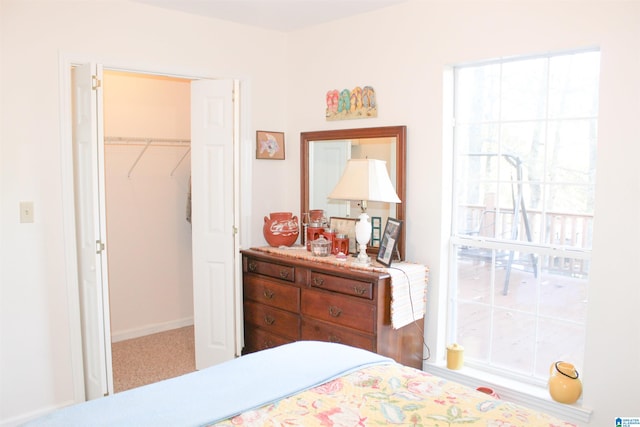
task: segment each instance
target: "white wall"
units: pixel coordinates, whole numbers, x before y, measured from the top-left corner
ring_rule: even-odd
[[[447,217],[447,147],[443,141],[443,68],[451,64],[497,57],[600,45],[602,56],[596,219],[590,294],[586,361],[583,369],[585,405],[594,408],[591,426],[611,425],[613,417],[638,414],[634,385],[640,383],[640,325],[635,314],[640,303],[637,267],[640,257],[634,244],[640,237],[640,179],[637,113],[640,109],[640,4],[636,2],[486,2],[430,2],[412,1],[381,11],[285,35],[120,2],[40,3],[3,0],[0,4],[2,53],[0,114],[2,185],[1,291],[0,420],[7,422],[72,400],[72,382],[68,343],[69,329],[63,259],[58,80],[58,52],[94,55],[106,60],[178,70],[251,79],[250,130],[286,130],[286,161],[251,160],[254,200],[251,214],[253,243],[263,244],[261,218],[272,211],[299,211],[299,131],[404,124],[408,126],[407,194],[407,257],[431,266],[426,336],[433,355],[442,356],[442,342],[436,342],[436,332],[443,327],[437,308],[445,285],[444,255]],[[374,86],[379,104],[377,119],[324,122],[324,94],[332,87],[347,88],[366,84]],[[18,224],[18,201],[35,200],[36,224]],[[284,182],[286,190],[271,190]]]
[[[439,307],[446,288],[446,234],[448,230],[448,172],[449,141],[442,139],[447,130],[443,125],[443,70],[453,64],[507,56],[598,46],[602,49],[601,84],[594,246],[589,297],[587,348],[583,371],[584,405],[594,409],[590,426],[612,425],[614,417],[640,413],[635,385],[640,383],[640,324],[635,313],[640,306],[639,251],[635,245],[640,237],[640,144],[637,127],[640,104],[640,2],[592,2],[528,1],[510,2],[472,1],[411,1],[385,10],[297,32],[289,40],[291,61],[297,65],[289,89],[290,106],[304,93],[308,100],[287,111],[289,135],[312,130],[406,124],[408,128],[407,183],[407,221],[407,258],[427,264],[431,269],[426,322],[426,336],[435,362],[444,356],[443,342],[435,340],[444,325]],[[327,123],[324,118],[324,94],[331,88],[350,88],[358,85],[371,85],[377,90],[378,118]]]
[[[73,378],[71,337],[77,333],[69,317],[68,280],[64,256],[65,246],[63,228],[68,221],[64,217],[62,156],[65,149],[61,144],[60,57],[85,58],[111,66],[192,76],[240,78],[250,94],[245,127],[250,136],[241,142],[252,152],[255,129],[283,129],[285,124],[284,99],[286,76],[285,35],[123,1],[25,1],[2,0],[0,21],[1,53],[0,137],[2,188],[0,256],[1,264],[0,293],[0,423],[10,425],[47,410],[74,402],[74,388],[79,378]],[[34,201],[35,223],[20,225],[18,205],[21,200]],[[272,162],[262,168],[276,168],[284,162]],[[297,165],[298,159],[288,158]]]
[[[146,75],[104,71],[103,79],[104,131],[107,137],[157,139],[145,148],[145,140],[133,145],[107,142],[105,146],[107,245],[109,280],[109,296],[112,342],[193,324],[193,280],[191,246],[191,225],[185,220],[190,173],[189,144],[167,144],[160,140],[173,139],[190,141],[190,80]]]

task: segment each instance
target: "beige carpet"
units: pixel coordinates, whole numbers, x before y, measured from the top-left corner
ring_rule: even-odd
[[[114,392],[118,392],[178,376],[195,371],[195,351],[193,326],[190,326],[123,341],[112,343],[112,360],[114,383]]]

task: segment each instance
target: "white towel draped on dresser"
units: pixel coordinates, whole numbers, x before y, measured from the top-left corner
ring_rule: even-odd
[[[404,263],[395,263],[387,269],[391,277],[391,321],[394,329],[398,329],[424,317],[426,300],[427,271],[425,265],[402,262]]]

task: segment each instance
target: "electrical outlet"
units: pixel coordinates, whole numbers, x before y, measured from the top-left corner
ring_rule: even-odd
[[[20,222],[23,223],[33,223],[34,221],[34,211],[33,202],[28,201],[30,202],[20,202]]]

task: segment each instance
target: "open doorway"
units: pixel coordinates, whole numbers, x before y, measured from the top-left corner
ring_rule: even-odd
[[[239,93],[239,81],[223,79],[185,78],[190,81],[191,99],[190,108],[192,221],[193,311],[196,369],[202,369],[231,359],[239,354],[241,342],[239,323],[241,302],[238,249],[239,197],[241,185],[237,188],[239,168],[239,109],[233,95]],[[107,254],[106,199],[104,162],[103,69],[101,64],[76,62],[64,57],[62,63],[72,71],[62,82],[61,88],[64,100],[63,141],[70,141],[63,156],[65,212],[69,220],[65,225],[65,234],[71,244],[67,245],[66,257],[69,274],[70,315],[73,325],[74,370],[78,379],[74,386],[77,401],[93,399],[113,393],[109,283]]]
[[[193,280],[190,205],[190,91],[191,79],[105,70],[103,76],[105,195],[111,336],[114,393],[196,370],[193,319]]]

